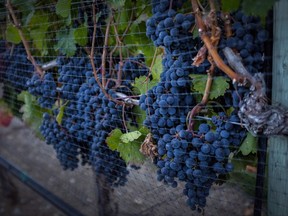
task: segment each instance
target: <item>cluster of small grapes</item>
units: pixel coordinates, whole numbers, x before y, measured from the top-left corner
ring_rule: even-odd
[[[28,59],[24,48],[23,46],[19,45],[20,46],[15,46],[12,52],[10,50],[6,50],[6,52],[2,53],[2,57],[5,62],[6,62],[6,66],[5,71],[1,71],[1,73],[5,73],[3,77],[6,81],[7,79],[7,84],[15,89],[15,91],[19,93],[20,92],[24,90],[27,90],[27,87],[26,82],[32,77],[34,69],[34,67]]]
[[[57,86],[52,73],[46,72],[42,78],[39,74],[35,74],[30,78],[32,79],[27,80],[26,85],[28,88],[28,92],[35,96],[39,97],[38,98],[37,100],[40,106],[44,108],[48,108],[48,109],[52,108],[55,103],[57,99]]]
[[[68,100],[76,100],[76,95],[79,90],[80,87],[86,80],[85,76],[86,66],[89,60],[85,57],[76,57],[68,59],[64,57],[59,57],[57,58],[58,68],[58,75],[59,73],[58,79],[58,83],[59,83],[63,84],[62,85],[60,89],[59,88],[60,98]]]
[[[54,116],[44,112],[43,117],[43,121],[40,130],[41,133],[45,139],[47,144],[52,145],[56,152],[58,160],[59,160],[64,170],[69,169],[73,170],[78,167],[78,163],[79,161],[78,156],[80,152],[79,151],[80,147],[76,144],[74,139],[66,128],[63,127],[58,124]],[[56,111],[55,116],[57,113]]]
[[[188,140],[192,140],[193,136],[191,132],[186,131],[186,122],[187,114],[195,104],[191,91],[191,82],[189,75],[192,71],[192,60],[197,51],[190,49],[196,45],[190,30],[195,22],[193,16],[189,14],[185,15],[177,12],[172,8],[170,8],[170,1],[161,1],[156,4],[154,3],[153,16],[146,21],[147,28],[146,33],[149,38],[151,38],[156,46],[164,46],[165,50],[165,56],[163,60],[163,71],[161,75],[161,79],[157,86],[148,91],[147,94],[140,97],[140,107],[146,111],[147,117],[144,123],[151,130],[154,139],[157,143],[159,159],[157,163],[158,169],[158,180],[164,180],[164,183],[168,183],[173,187],[177,186],[176,178],[183,180],[187,178],[184,168],[185,155],[189,154],[190,149]]]
[[[147,116],[144,124],[151,129],[154,139],[157,143],[158,151],[158,156],[157,165],[159,169],[157,172],[158,180],[177,188],[177,179],[186,182],[185,189],[183,193],[188,197],[187,204],[193,209],[203,208],[206,204],[206,198],[212,185],[221,174],[225,174],[232,171],[233,165],[227,161],[233,147],[238,148],[246,134],[246,130],[240,126],[236,126],[229,122],[239,122],[236,111],[229,118],[222,113],[217,116],[212,117],[213,127],[205,123],[201,124],[197,131],[188,131],[186,125],[186,117],[192,106],[195,105],[191,92],[191,82],[189,76],[192,73],[203,73],[210,67],[210,63],[206,60],[198,67],[192,65],[192,61],[201,45],[199,38],[193,38],[189,31],[195,23],[193,15],[185,15],[177,12],[171,8],[170,1],[152,1],[153,5],[153,16],[146,21],[146,34],[153,41],[155,46],[162,46],[165,50],[165,55],[163,61],[163,70],[159,84],[140,97],[140,108],[146,111]],[[221,39],[220,46],[228,46],[234,37]],[[256,59],[260,62],[259,54],[263,50],[258,48],[253,50]],[[257,35],[267,35],[258,28],[253,32]],[[257,41],[253,41],[258,45],[264,41],[264,39]],[[248,35],[253,30],[245,31]],[[233,31],[235,26],[237,22],[233,23]],[[256,69],[259,70],[258,65]]]
[[[87,83],[82,84],[77,95],[78,100],[77,103],[77,108],[78,116],[82,118],[82,123],[79,124],[82,138],[88,140],[90,145],[90,162],[97,173],[106,176],[106,181],[115,186],[124,185],[127,180],[125,176],[129,173],[126,168],[126,164],[120,156],[118,152],[110,150],[105,141],[111,131],[116,128],[123,128],[122,121],[122,107],[107,98],[106,97],[98,85],[93,75],[92,71],[87,71],[86,74]],[[115,92],[111,89],[107,92],[111,97],[116,98]]]
[[[245,15],[242,11],[238,11],[231,14],[233,18],[232,20],[231,27],[234,34],[230,37],[225,37],[225,33],[221,39],[219,44],[219,48],[220,54],[222,49],[227,46],[232,49],[237,51],[242,59],[242,61],[249,73],[253,75],[259,72],[263,72],[263,64],[265,60],[264,51],[264,44],[269,38],[269,33],[262,27],[261,21],[259,17]],[[239,102],[250,89],[243,87],[238,87],[238,89],[232,91],[232,98],[229,94],[225,99],[227,106],[232,106],[235,108],[239,108]]]

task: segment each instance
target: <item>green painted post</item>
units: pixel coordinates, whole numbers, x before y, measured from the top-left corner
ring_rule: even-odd
[[[269,139],[268,151],[269,153],[268,176],[268,216],[288,216],[288,137],[273,137]],[[273,63],[272,86],[272,100],[274,104],[278,102],[288,107],[288,0],[278,0],[274,6],[274,26]]]

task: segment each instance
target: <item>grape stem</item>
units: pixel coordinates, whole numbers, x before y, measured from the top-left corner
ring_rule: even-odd
[[[208,75],[204,92],[201,102],[194,107],[189,114],[188,132],[189,131],[193,131],[194,126],[195,122],[193,119],[209,101],[209,97],[211,90],[213,82],[213,77],[215,69],[215,63],[212,55],[210,52],[207,58],[211,65],[208,71],[207,70],[207,75]],[[220,39],[221,34],[221,30],[218,27],[216,15],[216,8],[213,0],[209,0],[210,6],[210,11],[208,17],[207,23],[209,23],[208,25],[211,29],[211,42],[214,47],[217,47],[218,44]],[[197,60],[198,60],[197,64],[201,64],[204,60],[206,56],[207,48],[206,46],[203,46],[199,51],[196,57],[199,57],[192,63],[195,64]]]
[[[108,51],[105,48],[105,44],[102,56],[102,66],[96,70],[96,67],[94,61],[94,51],[96,35],[97,26],[96,15],[96,10],[95,5],[96,4],[92,3],[93,22],[93,35],[91,48],[89,56],[92,68],[94,77],[98,85],[101,89],[105,96],[110,100],[111,100],[116,103],[119,104],[123,105],[123,102],[113,99],[107,92],[103,86],[106,86],[101,83],[97,74],[101,68],[102,72],[103,72],[103,56],[104,56],[104,67],[105,65],[106,54],[104,55],[104,50]],[[102,83],[103,81],[103,73],[102,74]],[[105,75],[105,67],[104,69],[104,77]],[[106,35],[104,36],[106,37]],[[106,38],[104,39],[106,40]],[[108,32],[109,34],[109,31]]]
[[[203,21],[197,0],[191,0],[193,11],[195,15],[196,21],[196,23],[198,27],[199,34],[202,40],[206,46],[210,55],[211,55],[214,61],[216,66],[230,77],[233,81],[234,82],[244,83],[245,81],[245,77],[236,73],[228,66],[227,66],[219,55],[216,48],[213,45],[208,35],[209,35],[206,29],[206,27]]]
[[[25,48],[25,50],[27,54],[27,59],[32,63],[35,68],[36,72],[42,77],[44,75],[44,71],[42,69],[36,62],[30,51],[30,47],[22,31],[21,26],[21,25],[18,20],[15,14],[12,6],[10,2],[10,0],[7,0],[7,2],[6,6],[12,18],[14,26],[17,28],[19,35],[23,44]]]
[[[111,23],[113,19],[113,13],[110,17],[110,18],[107,24],[106,29],[104,43],[102,55],[102,62],[101,66],[102,82],[102,87],[104,88],[106,85],[106,79],[105,75],[106,71],[106,60],[108,44],[109,34]],[[94,37],[93,40],[95,40]],[[95,21],[96,23],[96,20]]]
[[[208,75],[205,88],[204,94],[200,103],[199,103],[195,106],[193,108],[189,113],[189,120],[188,127],[188,131],[193,131],[194,126],[195,122],[193,119],[201,110],[207,103],[209,100],[209,94],[210,94],[213,81],[213,75],[215,67],[214,64],[211,64],[211,66],[207,72]]]
[[[220,15],[222,15],[221,17],[224,22],[224,27],[227,39],[228,38],[232,36],[231,22],[230,20],[231,18],[229,14],[230,13],[224,12]]]
[[[124,105],[122,107],[122,120],[124,128],[127,134],[129,132],[126,124],[125,115],[125,102]]]
[[[122,53],[122,42],[119,36],[118,31],[118,30],[114,21],[114,18],[113,20],[113,24],[116,40],[116,45],[113,50],[114,50],[113,53],[118,47],[119,49],[119,68],[117,72],[117,76],[116,87],[119,87],[121,85],[122,77],[123,58]],[[110,54],[110,63],[112,63],[112,51]]]

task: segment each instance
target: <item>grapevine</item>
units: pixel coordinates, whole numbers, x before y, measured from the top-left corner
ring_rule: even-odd
[[[264,53],[264,44],[269,38],[268,32],[262,27],[260,17],[247,15],[241,10],[225,12],[212,0],[204,7],[197,1],[152,0],[150,5],[131,11],[124,27],[119,23],[118,11],[122,20],[121,8],[135,7],[143,2],[107,1],[97,0],[68,7],[69,14],[66,18],[56,7],[56,15],[50,19],[67,18],[65,25],[48,26],[57,34],[46,36],[56,43],[53,51],[40,49],[32,38],[30,42],[25,35],[19,14],[15,14],[15,6],[8,0],[6,6],[9,13],[10,21],[18,32],[22,45],[13,45],[1,41],[1,60],[4,66],[1,72],[1,80],[8,80],[7,84],[13,87],[17,93],[27,91],[36,98],[35,104],[44,113],[40,131],[47,144],[52,145],[63,168],[74,170],[81,164],[88,164],[112,186],[123,186],[127,183],[128,166],[139,168],[133,163],[142,161],[142,156],[150,157],[157,168],[157,179],[174,188],[178,187],[179,181],[185,182],[183,193],[187,198],[187,205],[193,210],[203,210],[211,187],[234,170],[232,159],[233,155],[238,153],[241,144],[249,131],[256,135],[288,135],[285,128],[287,113],[284,108],[268,105],[262,71],[265,58]],[[46,68],[43,58],[35,57],[40,53],[48,59],[49,55],[58,54],[57,59],[50,59],[54,63]],[[127,149],[119,148],[124,141],[127,148],[133,149],[134,158],[130,156]],[[141,29],[146,32],[144,36],[135,36],[135,29]],[[72,41],[68,39],[71,32],[76,33]],[[137,47],[143,42],[145,46],[141,49]],[[143,21],[142,14],[149,18]],[[135,42],[134,47],[126,46]],[[141,109],[135,112],[137,105]],[[147,46],[154,49],[148,51]],[[139,114],[144,117],[139,120]]]

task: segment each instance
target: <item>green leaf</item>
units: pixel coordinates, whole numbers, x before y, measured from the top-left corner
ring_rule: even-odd
[[[127,163],[142,163],[145,159],[145,157],[141,154],[139,150],[142,143],[144,139],[140,131],[135,131],[124,134],[122,133],[120,129],[117,128],[110,133],[109,137],[107,137],[106,142],[108,146],[111,150],[115,150],[119,152],[120,153],[120,157]]]
[[[132,85],[139,90],[140,94],[147,94],[145,93],[153,87],[157,85],[158,81],[153,79],[154,80],[152,80],[147,79],[146,81],[146,76],[142,76],[138,78],[135,78],[135,83]]]
[[[33,39],[33,44],[36,49],[38,49],[42,56],[43,56],[48,54],[47,39],[47,31],[49,27],[49,19],[48,14],[43,11],[36,11],[38,12],[34,13],[29,22],[27,26],[29,29],[30,27],[30,36],[32,41]]]
[[[74,33],[74,37],[77,44],[81,46],[85,46],[86,45],[88,41],[88,36],[87,38],[88,33],[88,29],[87,26],[83,25],[79,26],[79,27],[75,29]]]
[[[21,109],[20,111],[23,113],[22,118],[24,122],[28,125],[35,131],[37,136],[41,137],[41,135],[39,131],[39,128],[42,122],[42,117],[44,112],[50,112],[49,110],[41,108],[37,103],[37,101],[36,97],[32,95],[28,92],[27,91],[23,91],[17,96],[17,100],[24,102],[24,104]]]
[[[117,150],[120,154],[120,155],[126,163],[142,163],[145,159],[145,158],[141,153],[139,150],[142,142],[136,141],[134,142],[124,143],[120,142]]]
[[[224,95],[226,90],[230,87],[229,83],[229,79],[225,77],[221,76],[218,76],[213,78],[213,82],[211,88],[210,94],[209,95],[209,99],[215,99],[219,97]],[[207,75],[193,74],[190,75],[190,76],[193,80],[193,89],[198,92],[202,94],[204,94],[205,89],[207,80]]]
[[[248,133],[246,138],[245,139],[242,143],[239,149],[244,156],[249,155],[250,153],[254,154],[257,153],[257,146],[258,138],[253,136],[251,133]]]
[[[69,57],[74,55],[76,51],[77,48],[76,47],[74,35],[74,29],[70,28],[71,29],[62,28],[57,32],[56,37],[57,41],[58,41],[54,48],[55,48],[56,51],[60,50],[63,54],[65,54]]]
[[[229,12],[234,11],[238,9],[240,5],[240,0],[223,0],[221,1],[222,5],[222,10],[225,12]]]
[[[107,1],[110,6],[111,7],[116,10],[116,9],[120,9],[124,7],[125,3],[126,0],[109,0]]]
[[[70,16],[71,12],[71,0],[58,0],[57,4],[56,5],[56,14],[59,15],[64,18],[68,18]]]
[[[6,39],[7,41],[15,44],[19,44],[21,41],[20,34],[19,36],[18,29],[16,27],[11,24],[8,24],[5,34],[6,34]]]
[[[155,60],[154,64],[151,70],[152,70],[152,73],[153,79],[160,80],[160,76],[163,70],[162,57],[162,55],[157,55],[157,56]]]
[[[143,125],[144,120],[146,119],[146,112],[143,110],[138,106],[134,106],[132,112],[135,115],[137,124],[138,124],[138,127]]]
[[[36,48],[40,51],[42,56],[46,55],[48,52],[48,50],[46,40],[46,30],[42,29],[34,29],[30,31],[31,40],[32,39],[33,39],[33,43]]]
[[[131,142],[138,139],[141,135],[141,132],[137,131],[132,131],[134,132],[129,132],[122,135],[120,138],[122,142],[127,143]]]
[[[32,10],[26,17],[24,23],[25,26],[28,25],[28,24],[31,20],[34,15],[35,11],[36,10]]]
[[[246,14],[251,15],[259,16],[261,19],[263,23],[264,21],[268,11],[272,8],[276,0],[264,0],[266,1],[260,0],[243,0],[242,3],[242,9]]]
[[[22,1],[24,0],[12,0],[11,2],[14,7],[15,5],[20,12],[21,10],[21,17],[22,23],[24,26],[28,24],[35,11],[34,2],[35,4],[36,0]]]
[[[56,117],[56,120],[59,125],[63,124],[62,123],[62,121],[65,109],[68,102],[67,102],[61,106],[59,110],[59,112]]]
[[[117,129],[114,129],[106,139],[106,142],[108,146],[111,150],[117,150],[119,143],[121,140],[120,138],[123,134],[120,129],[116,128]]]

